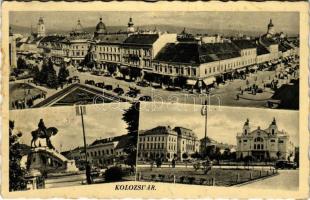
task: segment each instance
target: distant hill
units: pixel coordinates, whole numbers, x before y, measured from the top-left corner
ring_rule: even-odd
[[[253,30],[248,30],[226,29],[203,29],[197,28],[185,27],[186,28],[186,32],[194,35],[201,34],[206,34],[211,35],[218,34],[226,36],[235,36],[239,34],[242,34],[250,36],[258,36],[264,34],[265,32]],[[136,26],[137,29],[144,30],[154,30],[155,28],[159,31],[163,31],[162,32],[166,31],[170,33],[180,33],[183,31],[184,27],[178,26],[169,25],[157,24],[158,25],[155,24],[151,25],[146,25]],[[31,31],[31,27],[26,27],[14,25],[11,25],[13,33],[19,33],[25,35],[29,35]],[[47,27],[47,33],[50,34],[68,34],[73,29],[61,29],[51,28]],[[127,27],[125,26],[107,26],[108,33],[109,32],[111,32],[126,31]],[[85,32],[93,33],[95,30],[95,26],[90,26],[92,27],[84,27]],[[291,36],[296,36],[296,34],[288,33],[290,37]],[[35,27],[33,27],[33,31],[37,31]]]
[[[235,35],[241,33],[252,36],[257,36],[255,35],[263,34],[255,31],[244,31],[225,29],[213,30],[194,28],[190,28],[186,27],[186,32],[190,33],[194,35],[199,34],[205,34],[214,35],[212,34],[230,35],[228,36]],[[154,30],[155,28],[159,31],[163,31],[162,32],[166,31],[170,33],[180,33],[183,31],[184,27],[169,25],[164,25],[158,24],[160,25],[146,25],[138,26],[135,28],[142,30]],[[29,35],[31,31],[31,27],[27,27],[14,25],[11,25],[11,26],[13,33],[17,33],[27,35]],[[72,29],[61,29],[51,28],[47,27],[47,33],[50,34],[65,34],[69,33]],[[109,32],[111,32],[126,31],[127,27],[125,26],[107,26],[108,33]],[[84,27],[84,31],[92,33],[95,31],[95,26],[91,27]],[[33,27],[33,31],[36,31],[35,27]]]

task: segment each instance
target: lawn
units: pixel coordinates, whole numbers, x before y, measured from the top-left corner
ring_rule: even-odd
[[[143,181],[151,181],[177,183],[190,184],[216,186],[230,186],[246,182],[252,180],[268,176],[273,175],[273,170],[239,169],[223,169],[213,168],[206,174],[201,170],[196,171],[192,168],[153,168],[152,171],[150,167],[138,167],[137,174],[138,180]]]
[[[9,87],[10,97],[10,102],[17,101],[15,100],[20,100],[29,99],[35,96],[45,93],[45,91],[39,89],[30,85],[31,84],[23,83],[10,83]],[[11,102],[10,105],[11,107]]]

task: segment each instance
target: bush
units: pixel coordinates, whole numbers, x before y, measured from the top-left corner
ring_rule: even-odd
[[[108,182],[112,182],[121,181],[123,177],[124,174],[121,168],[116,166],[112,167],[106,170],[105,175],[105,180]]]

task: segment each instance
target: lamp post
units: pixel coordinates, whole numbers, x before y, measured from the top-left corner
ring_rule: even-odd
[[[207,100],[206,100],[204,105],[202,106],[201,113],[202,116],[205,116],[205,138],[204,136],[205,142],[205,150],[206,152],[207,142],[207,108],[208,110],[207,104]]]
[[[77,116],[81,116],[82,127],[83,137],[84,146],[85,158],[85,164],[86,174],[87,184],[91,184],[91,175],[90,177],[91,170],[90,166],[88,162],[87,155],[87,149],[85,133],[84,120],[83,116],[86,115],[86,106],[84,105],[80,105],[76,106],[76,114]]]

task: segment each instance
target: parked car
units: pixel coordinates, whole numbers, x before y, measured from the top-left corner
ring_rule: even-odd
[[[275,164],[275,168],[278,169],[296,169],[297,167],[297,166],[296,162],[289,161],[285,160],[278,160]]]
[[[143,87],[147,87],[151,85],[145,81],[140,81],[136,83],[138,84],[136,85]]]
[[[95,85],[95,81],[93,80],[85,80],[85,84],[94,85]]]
[[[106,85],[105,84],[104,89],[109,90],[113,90],[113,86],[111,85]]]
[[[122,88],[118,87],[114,89],[113,92],[118,93],[116,94],[120,95],[124,94],[124,90]]]
[[[99,71],[92,71],[91,74],[94,75],[99,76],[99,74],[100,76]]]
[[[104,82],[98,82],[100,83],[96,83],[95,86],[100,88],[104,88],[105,85]]]
[[[138,94],[137,91],[133,90],[130,90],[124,95],[132,98],[136,98]]]
[[[149,96],[141,96],[139,99],[139,101],[152,101],[152,98]]]
[[[108,72],[105,72],[103,75],[104,76],[109,77],[113,76]]]

